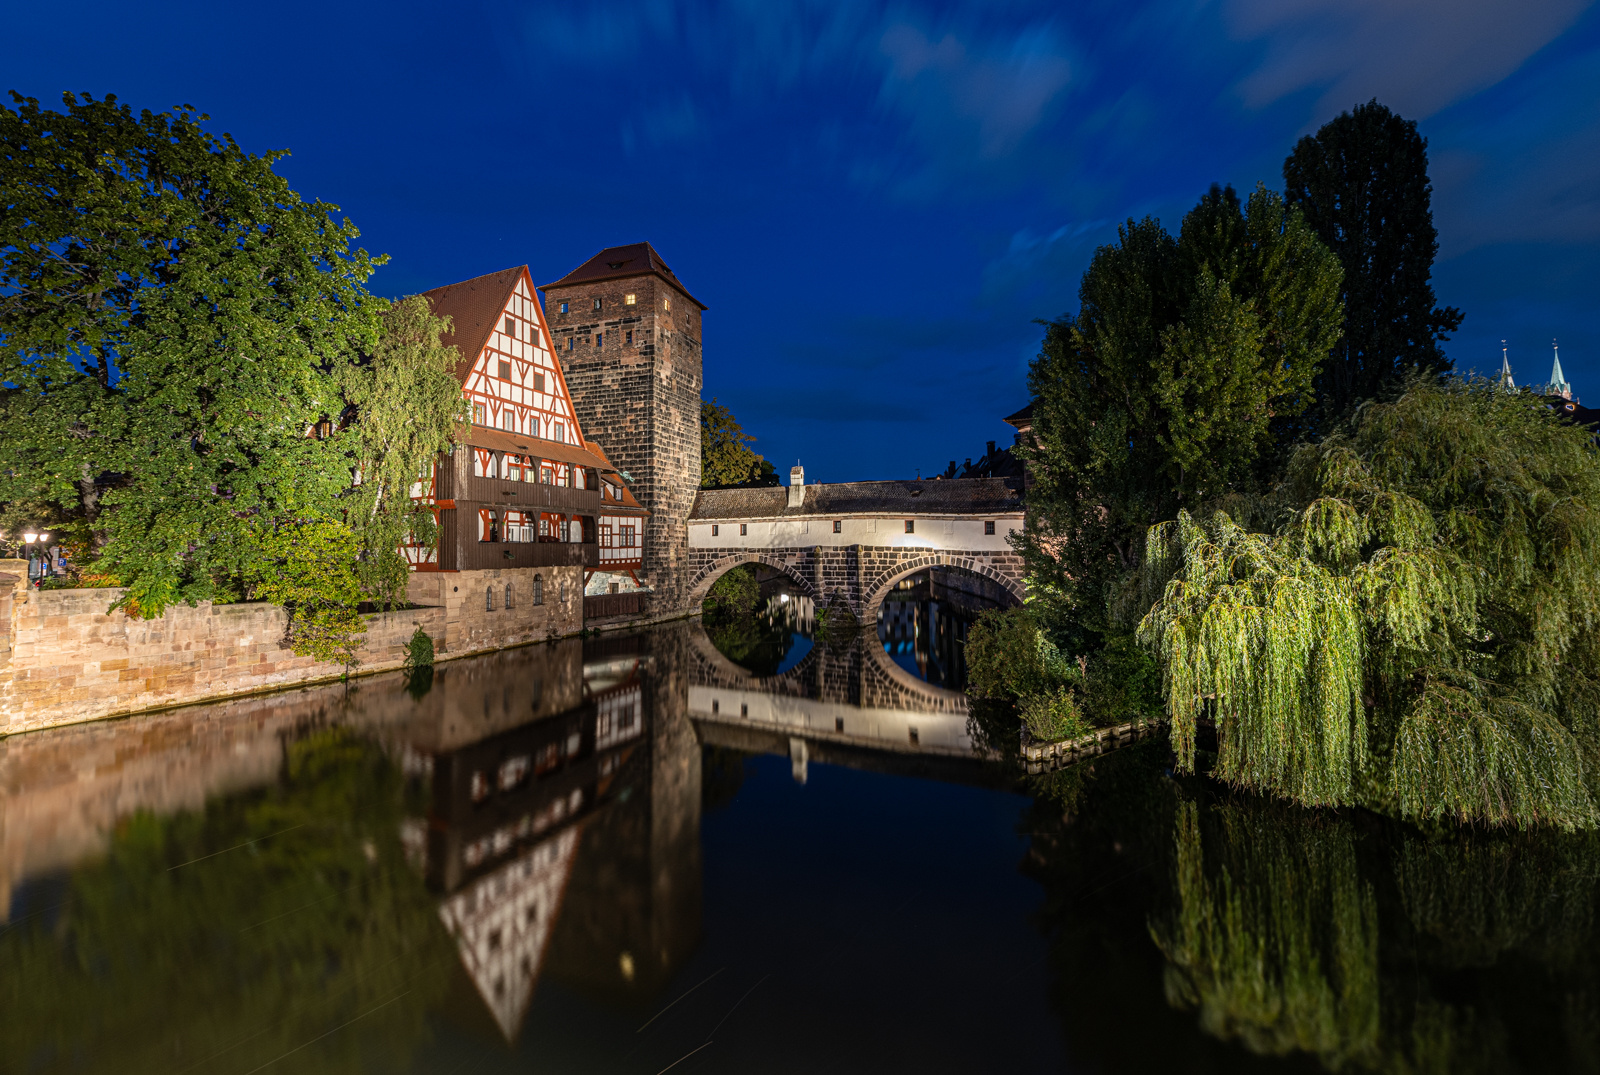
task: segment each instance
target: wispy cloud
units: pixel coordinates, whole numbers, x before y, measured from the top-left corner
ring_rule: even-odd
[[[1229,0],[1224,21],[1235,37],[1266,44],[1261,63],[1237,84],[1245,104],[1259,108],[1301,91],[1321,91],[1314,110],[1315,121],[1375,97],[1411,118],[1426,118],[1467,95],[1499,82],[1573,24],[1593,0],[1343,0]]]

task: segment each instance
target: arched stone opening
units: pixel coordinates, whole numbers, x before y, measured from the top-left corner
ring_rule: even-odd
[[[796,585],[802,593],[814,599],[816,595],[810,582],[796,573],[792,566],[776,558],[758,553],[735,553],[717,560],[701,570],[690,583],[689,590],[689,607],[698,613],[711,587],[718,578],[733,568],[745,564],[759,564],[780,572]]]
[[[865,587],[867,597],[863,606],[861,618],[863,625],[875,624],[884,598],[902,579],[937,566],[961,571],[996,584],[1002,593],[1009,596],[1015,605],[1023,604],[1027,590],[1022,582],[979,561],[957,554],[930,552],[923,555],[902,561],[883,571]]]

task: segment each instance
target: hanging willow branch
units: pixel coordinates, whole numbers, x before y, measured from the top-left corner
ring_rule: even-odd
[[[1276,499],[1289,509],[1276,533],[1249,533],[1220,511],[1202,523],[1185,514],[1151,529],[1141,592],[1159,591],[1139,626],[1139,639],[1160,658],[1179,765],[1192,770],[1196,722],[1212,716],[1218,729],[1217,778],[1313,805],[1366,804],[1410,818],[1525,826],[1594,827],[1598,821],[1600,654],[1600,462],[1586,432],[1562,424],[1537,399],[1497,391],[1481,383],[1414,384],[1392,405],[1368,405],[1355,432],[1299,449]]]

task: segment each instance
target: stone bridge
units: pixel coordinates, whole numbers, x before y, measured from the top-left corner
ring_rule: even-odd
[[[696,608],[718,577],[739,564],[759,562],[788,576],[819,608],[844,606],[865,625],[875,623],[882,600],[903,578],[932,567],[954,568],[990,581],[1001,597],[1020,603],[1026,595],[1021,559],[1006,539],[1023,525],[1022,479],[999,478],[847,483],[805,486],[797,468],[789,488],[701,490],[690,520],[687,564],[689,604]]]

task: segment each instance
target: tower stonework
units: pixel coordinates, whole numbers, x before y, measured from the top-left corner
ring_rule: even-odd
[[[561,279],[543,287],[546,314],[581,428],[628,478],[633,495],[651,513],[644,527],[640,582],[652,590],[648,613],[659,616],[688,611],[688,521],[701,475],[700,396],[702,385],[702,314],[706,307],[692,296],[647,242],[605,249]]]

